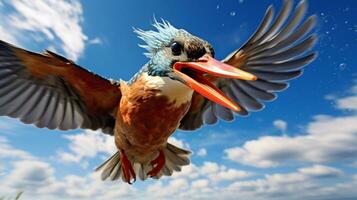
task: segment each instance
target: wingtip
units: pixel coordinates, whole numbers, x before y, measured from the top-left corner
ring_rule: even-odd
[[[310,62],[314,61],[318,56],[320,54],[316,51],[315,51],[311,53],[311,57],[312,57],[310,61]]]

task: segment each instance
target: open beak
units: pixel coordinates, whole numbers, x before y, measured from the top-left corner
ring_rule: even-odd
[[[216,77],[239,79],[244,80],[257,80],[256,76],[232,66],[226,64],[217,60],[206,54],[196,61],[194,62],[177,62],[173,65],[173,69],[175,73],[184,83],[203,96],[216,103],[233,110],[238,112],[242,109],[233,101],[229,98],[210,81],[204,76],[208,75]]]

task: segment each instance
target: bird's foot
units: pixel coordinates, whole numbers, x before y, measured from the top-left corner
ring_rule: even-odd
[[[160,150],[159,153],[158,157],[150,162],[150,163],[153,167],[153,169],[147,173],[148,176],[153,177],[157,175],[161,170],[164,167],[165,163],[165,156],[163,150]]]
[[[124,177],[126,182],[130,184],[134,183],[136,180],[136,175],[134,170],[130,161],[127,157],[124,151],[125,150],[120,150],[121,160],[120,158],[121,166],[123,171]]]

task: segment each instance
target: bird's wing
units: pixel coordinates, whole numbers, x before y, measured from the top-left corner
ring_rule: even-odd
[[[232,53],[222,61],[226,63],[256,75],[258,79],[255,81],[248,81],[232,79],[219,78],[216,82],[216,86],[241,107],[241,111],[236,114],[247,116],[250,111],[256,111],[261,110],[264,106],[263,101],[273,101],[276,97],[275,92],[283,90],[288,87],[287,81],[297,77],[302,74],[302,68],[316,57],[316,52],[308,52],[317,40],[315,33],[308,35],[315,24],[316,19],[313,15],[303,21],[307,6],[305,1],[300,1],[292,15],[291,9],[293,2],[289,0],[286,0],[280,12],[273,21],[274,9],[272,5],[268,8],[260,25],[248,41],[240,48]],[[193,130],[201,127],[204,123],[209,124],[214,124],[218,118],[229,121],[234,119],[233,111],[212,102],[204,98],[199,93],[194,93],[191,108],[181,122],[180,129],[187,130]]]
[[[0,40],[0,115],[11,116],[9,117],[18,118],[25,123],[34,124],[38,127],[46,127],[50,129],[58,129],[65,130],[79,128],[91,129],[95,130],[101,128],[105,133],[112,134],[115,120],[112,115],[121,98],[121,93],[118,85],[84,69],[63,57],[49,51],[39,54],[20,49]]]

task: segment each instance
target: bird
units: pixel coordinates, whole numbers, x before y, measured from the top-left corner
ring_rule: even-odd
[[[277,97],[276,93],[288,88],[288,81],[301,75],[304,67],[313,61],[318,54],[312,49],[317,40],[317,34],[312,31],[317,21],[315,14],[305,18],[307,10],[307,1],[301,0],[293,10],[294,3],[292,0],[285,0],[280,11],[275,17],[273,4],[268,7],[257,29],[245,43],[222,60],[215,59],[214,48],[210,43],[182,29],[178,29],[165,20],[153,21],[154,30],[145,31],[141,29],[133,30],[144,43],[138,46],[145,48],[148,61],[129,81],[106,79],[81,67],[72,61],[56,53],[47,50],[42,53],[36,53],[20,48],[1,40],[0,45],[0,115],[16,118],[27,124],[33,124],[37,127],[42,128],[65,130],[78,129],[87,129],[98,130],[113,137],[117,152],[96,169],[101,175],[102,180],[121,180],[132,185],[138,178],[145,180],[150,178],[157,179],[181,171],[182,167],[190,164],[190,151],[168,142],[168,138],[177,130],[194,131],[205,125],[215,124],[218,120],[231,121],[237,116],[244,116],[254,111],[262,110],[266,101],[273,101]]]

